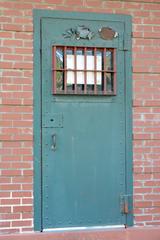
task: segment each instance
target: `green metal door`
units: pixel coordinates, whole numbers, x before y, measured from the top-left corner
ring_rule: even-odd
[[[41,99],[42,119],[41,127],[42,139],[42,163],[41,167],[42,173],[42,229],[97,226],[120,225],[126,224],[126,216],[122,210],[123,207],[121,201],[123,197],[121,197],[127,193],[126,154],[126,76],[125,72],[126,64],[125,52],[129,50],[125,49],[125,40],[128,47],[128,43],[125,39],[126,19],[110,15],[54,12],[50,17],[45,17],[41,19],[41,72],[42,80],[41,85],[42,101]],[[103,95],[59,94],[53,94],[53,67],[54,61],[52,52],[53,46],[65,46],[110,48],[115,50],[116,74],[116,94]],[[76,39],[71,37],[65,39],[64,34],[67,29],[73,29],[78,26],[87,26],[92,32],[96,33],[93,38],[89,39],[85,38]],[[98,35],[98,30],[106,26],[118,33],[117,36],[106,40]]]

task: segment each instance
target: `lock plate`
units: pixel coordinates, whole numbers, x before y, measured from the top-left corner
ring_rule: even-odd
[[[53,113],[55,114],[50,114],[46,115],[43,123],[42,126],[43,127],[48,128],[46,127],[53,128],[63,128],[63,114],[61,113]]]

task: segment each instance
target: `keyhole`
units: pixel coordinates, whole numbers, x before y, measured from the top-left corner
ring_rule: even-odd
[[[51,122],[55,121],[53,120],[55,119],[50,119]]]

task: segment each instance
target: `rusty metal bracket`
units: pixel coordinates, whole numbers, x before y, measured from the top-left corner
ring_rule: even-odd
[[[132,195],[121,195],[120,198],[120,210],[122,214],[127,214],[131,213],[131,207]]]

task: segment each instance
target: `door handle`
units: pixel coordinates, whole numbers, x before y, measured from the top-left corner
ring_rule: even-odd
[[[52,141],[51,150],[55,151],[56,149],[56,134],[54,134],[56,133],[52,134]]]

